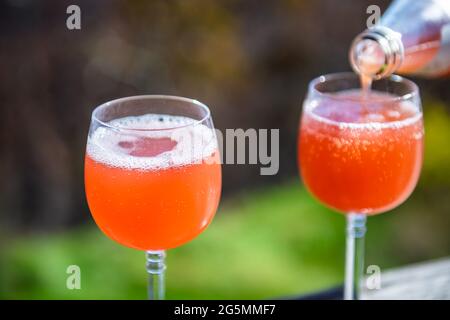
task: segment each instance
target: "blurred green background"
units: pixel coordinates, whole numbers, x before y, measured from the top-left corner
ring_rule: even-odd
[[[369,4],[379,4],[384,11],[389,1],[309,1],[294,0],[272,1],[78,1],[83,13],[82,30],[72,33],[65,28],[67,1],[8,1],[0,3],[0,93],[2,113],[0,131],[0,173],[2,177],[0,199],[0,299],[146,299],[146,278],[144,253],[119,246],[101,234],[90,217],[83,192],[83,156],[90,115],[94,106],[120,96],[148,93],[163,93],[194,97],[210,105],[217,128],[280,128],[280,173],[276,176],[259,176],[259,166],[224,165],[223,200],[214,221],[206,231],[191,243],[168,252],[167,295],[168,299],[253,299],[295,296],[339,285],[343,282],[345,218],[325,208],[309,196],[297,175],[296,160],[296,138],[302,100],[309,80],[319,74],[348,70],[347,51],[351,39],[365,27],[366,9]],[[423,80],[415,78],[421,88],[425,119],[425,159],[420,182],[412,196],[402,205],[391,212],[370,218],[368,222],[366,265],[376,264],[385,269],[450,255],[450,112],[450,83],[448,79]],[[67,290],[68,265],[78,265],[81,269],[81,290]]]

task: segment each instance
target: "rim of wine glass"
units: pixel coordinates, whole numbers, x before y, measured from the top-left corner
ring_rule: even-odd
[[[315,78],[310,81],[309,86],[308,92],[313,92],[315,95],[331,99],[338,100],[349,100],[349,97],[338,95],[336,95],[336,92],[323,92],[317,89],[316,86],[317,84],[340,79],[344,80],[350,78],[354,79],[359,80],[359,75],[353,72],[338,72],[336,73],[332,73],[319,76]],[[397,75],[392,75],[388,77],[378,80],[374,80],[374,82],[385,81],[395,82],[399,83],[401,82],[407,84],[411,91],[402,95],[398,95],[382,97],[371,97],[371,101],[400,101],[409,100],[415,97],[419,96],[419,89],[417,85],[412,81],[401,76]]]
[[[171,95],[138,95],[132,96],[124,97],[105,102],[101,104],[94,109],[92,113],[92,120],[104,126],[115,130],[126,131],[144,132],[149,131],[167,131],[180,129],[197,125],[204,122],[211,117],[211,112],[207,105],[197,100],[189,98]],[[205,111],[205,115],[200,119],[187,124],[184,124],[176,126],[163,128],[136,128],[124,127],[113,125],[98,118],[97,114],[101,111],[115,104],[135,100],[143,100],[145,99],[151,100],[156,99],[164,99],[173,101],[177,101],[190,103],[199,107]]]

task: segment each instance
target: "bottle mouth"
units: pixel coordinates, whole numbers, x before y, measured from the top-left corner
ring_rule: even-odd
[[[396,71],[400,66],[403,60],[403,56],[404,50],[400,34],[386,27],[378,26],[367,30],[360,34],[353,40],[349,54],[349,59],[353,70],[357,73],[371,78],[377,80],[390,75]]]

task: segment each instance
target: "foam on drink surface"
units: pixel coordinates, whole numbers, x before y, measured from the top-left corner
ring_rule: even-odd
[[[406,143],[412,145],[423,138],[422,113],[412,102],[397,100],[389,100],[392,96],[382,93],[370,91],[368,96],[363,97],[360,90],[349,90],[337,94],[337,99],[324,101],[314,101],[307,103],[301,129],[305,134],[314,136],[317,141],[323,141],[314,146],[319,153],[325,145],[338,159],[353,160],[361,159],[363,153],[369,150],[379,151],[379,161],[383,161],[383,155],[399,142]]]
[[[394,95],[373,91],[365,92],[355,89],[340,92],[334,94],[334,98],[324,101],[310,101],[305,106],[306,110],[306,114],[317,121],[338,127],[341,129],[369,129],[398,128],[412,124],[418,121],[422,118],[422,114],[418,107],[411,102],[398,99]]]
[[[94,160],[109,166],[127,169],[154,170],[199,163],[217,151],[217,143],[214,130],[187,117],[155,114],[145,114],[147,115],[120,118],[107,122],[108,126],[102,126],[95,129],[89,136],[87,146],[87,155]]]

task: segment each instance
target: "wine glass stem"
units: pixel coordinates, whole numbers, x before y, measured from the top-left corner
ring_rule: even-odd
[[[165,268],[166,270],[165,259],[166,255],[165,251],[146,251],[146,270],[149,275],[148,286],[148,300],[163,300],[165,295]]]
[[[364,238],[366,231],[366,215],[364,214],[349,213],[347,216],[346,249],[345,283],[344,290],[344,300],[358,300],[360,297],[361,281],[363,273],[364,263]]]

